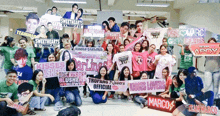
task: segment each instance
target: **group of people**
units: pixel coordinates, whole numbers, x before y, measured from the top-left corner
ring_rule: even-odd
[[[107,40],[105,37],[101,46],[107,54],[107,65],[99,67],[98,75],[87,75],[87,77],[97,78],[103,80],[126,81],[132,80],[163,79],[165,80],[165,91],[155,93],[159,96],[169,98],[175,98],[176,102],[176,108],[172,114],[176,116],[183,115],[194,115],[196,113],[188,112],[187,105],[194,104],[212,106],[214,105],[214,99],[218,99],[218,92],[220,73],[220,56],[206,56],[206,60],[204,64],[206,69],[204,81],[197,74],[197,69],[193,65],[193,54],[191,53],[189,45],[184,45],[178,44],[181,48],[180,52],[181,60],[178,74],[171,77],[173,71],[173,67],[176,63],[177,57],[173,53],[173,47],[167,45],[167,38],[162,38],[162,44],[156,52],[156,44],[150,44],[147,37],[143,36],[143,22],[139,20],[134,23],[136,24],[130,24],[127,22],[123,22],[120,27],[117,24],[114,17],[110,17],[107,21],[103,21],[102,25],[103,25],[105,32],[120,32],[122,36],[115,40]],[[35,115],[35,111],[46,111],[45,106],[55,103],[54,110],[59,111],[64,106],[64,102],[77,106],[82,106],[82,101],[78,87],[60,87],[58,77],[44,78],[44,72],[39,69],[35,70],[35,64],[42,62],[53,62],[66,61],[66,71],[77,71],[77,65],[70,51],[70,50],[74,50],[74,47],[96,47],[95,40],[82,38],[79,43],[75,42],[75,38],[71,39],[68,34],[63,34],[60,40],[61,42],[59,48],[44,48],[32,47],[32,46],[26,37],[22,36],[18,41],[19,46],[15,46],[15,38],[8,36],[5,37],[5,41],[0,48],[0,52],[5,55],[4,64],[4,70],[6,74],[6,80],[2,80],[0,83],[0,93],[10,93],[6,98],[0,98],[0,115],[12,114],[15,115],[21,115],[20,111],[15,111],[8,107],[16,102],[23,104],[30,101],[27,113],[31,115]],[[139,104],[142,108],[148,105],[147,97],[153,93],[130,94],[129,89],[124,92],[93,91],[89,89],[89,95],[95,104],[106,103],[108,99],[128,99],[128,101],[133,101]],[[72,12],[68,12],[62,17],[72,19],[76,19],[80,20],[80,16],[83,14],[83,10],[78,8],[78,4],[72,4]],[[131,51],[125,50],[126,46],[130,44],[136,37],[141,37],[145,38],[141,42],[137,42]],[[59,39],[56,34],[55,35],[50,28],[50,33],[45,35],[51,39]],[[57,8],[53,7],[51,11],[49,9],[47,13],[57,15]],[[83,97],[88,97],[87,93],[87,84],[83,88]],[[216,38],[210,38],[207,43],[217,43]],[[28,99],[23,101],[18,99],[21,95],[28,97]],[[21,83],[18,87],[17,82],[21,80],[27,80],[28,82]],[[35,15],[33,13],[26,21],[28,22],[31,16],[34,20]],[[209,90],[213,82],[213,91]],[[138,65],[143,65],[142,69],[138,68]],[[48,23],[49,28],[51,23]],[[46,37],[39,37],[40,38],[46,38]]]

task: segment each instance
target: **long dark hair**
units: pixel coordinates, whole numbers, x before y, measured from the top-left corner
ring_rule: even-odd
[[[111,44],[113,48],[111,52],[112,52],[112,56],[111,60],[113,60],[114,54],[114,45],[112,43],[108,43],[106,49],[108,55],[108,51],[109,52],[107,48],[109,44]]]
[[[71,59],[69,59],[66,64],[66,71],[76,71],[76,69],[75,60]],[[73,70],[69,70],[68,67],[72,62],[74,65],[74,66]]]
[[[147,40],[143,40],[142,44],[141,45],[141,50],[142,52],[144,48],[145,51],[148,51],[149,47],[149,41]],[[142,47],[142,46],[144,42],[147,42],[147,46],[146,47]]]
[[[161,45],[159,50],[161,54],[161,50],[163,46],[166,50],[167,48],[167,46],[163,45]],[[168,49],[167,52],[168,54]]]
[[[43,70],[40,69],[36,69],[38,70],[35,70],[33,74],[32,79],[35,83],[37,75],[40,71],[41,72],[43,73]],[[40,91],[42,88],[42,80],[39,84]]]
[[[129,68],[130,67],[124,66],[121,71],[120,74],[120,80],[124,80],[125,76],[124,74],[124,70],[127,68],[129,71],[128,80],[131,80],[131,76]]]
[[[96,78],[101,79],[101,75],[100,72],[103,67],[106,71],[106,75],[104,77],[105,80],[109,80],[109,78],[107,72],[108,71],[106,66],[101,66],[99,69],[98,76],[97,74]]]
[[[83,9],[81,8],[77,9],[81,11],[81,16],[78,18],[81,18],[83,14]]]
[[[65,53],[67,52],[69,55],[69,59],[71,59],[71,55],[68,50],[65,50],[62,55],[64,55],[62,57],[62,61],[66,60],[65,59]]]
[[[142,51],[142,47],[141,43],[137,42],[139,43],[136,43],[134,46],[134,52],[136,52],[138,51],[135,51],[135,46],[138,44],[140,44],[140,50],[138,52],[141,52]]]
[[[180,79],[179,76],[175,75],[174,75],[172,79],[173,80],[175,78],[176,78],[178,85],[179,88],[183,83]],[[171,89],[172,90],[174,90],[174,86],[175,87],[172,81]]]
[[[107,21],[103,21],[102,23],[103,24],[101,25],[106,24],[108,30],[110,30],[109,23]],[[104,29],[105,29],[105,28],[104,27]]]
[[[53,55],[55,58],[55,62],[56,60],[56,55],[54,53],[50,53],[47,57],[47,62],[49,62],[49,60],[48,59],[50,55]]]
[[[188,72],[186,69],[181,69],[183,70],[179,70],[177,75],[179,79],[180,72],[181,73],[183,73],[187,78]]]

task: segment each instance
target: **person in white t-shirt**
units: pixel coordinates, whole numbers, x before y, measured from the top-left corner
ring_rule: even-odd
[[[170,71],[169,77],[170,76],[172,71],[172,67],[174,66],[176,62],[175,58],[177,57],[173,55],[173,56],[167,53],[167,47],[165,45],[161,45],[160,48],[160,50],[161,54],[155,56],[155,59],[154,64],[156,65],[155,78],[162,79],[162,71],[165,67],[169,67]]]

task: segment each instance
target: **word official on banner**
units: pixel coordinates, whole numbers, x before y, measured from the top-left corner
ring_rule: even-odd
[[[174,99],[159,97],[161,96],[149,95],[148,98],[148,108],[150,108],[158,110],[172,113],[175,109],[176,108],[176,104]]]
[[[43,47],[41,46],[46,47],[56,47],[60,45],[60,40],[58,39],[34,39],[34,46],[37,47]]]
[[[39,63],[35,64],[35,70],[39,69],[43,70],[44,76],[45,78],[56,77],[57,77],[57,72],[62,72],[66,71],[66,62],[64,61],[62,62],[51,62]]]
[[[87,78],[85,79],[87,79],[86,82],[90,89],[90,90],[97,91],[119,91],[123,92],[127,90],[128,86],[127,85],[127,81],[119,81],[103,80],[95,78],[89,78],[91,77]]]
[[[60,21],[63,27],[73,27],[74,29],[74,27],[83,29],[83,21],[79,20],[68,19],[62,18],[61,17]]]
[[[207,43],[203,44],[195,44],[190,46],[191,52],[192,52],[194,56],[220,56],[220,43]]]
[[[130,83],[129,86],[129,90],[130,94],[141,93],[157,92],[161,92],[165,91],[165,81],[162,79],[149,79],[147,80],[130,80],[129,83]]]
[[[101,47],[74,47],[74,51],[94,51],[92,52],[99,51],[103,51],[103,48]]]
[[[60,87],[74,87],[83,86],[85,85],[86,77],[86,72],[84,71],[68,71],[64,72],[59,72],[59,77],[58,75]]]
[[[218,113],[218,107],[214,106],[210,106],[200,105],[194,105],[190,104],[188,108],[188,111],[191,112],[199,113],[206,114],[210,114],[217,115]]]
[[[106,65],[107,65],[107,56],[106,52],[102,51],[93,52],[87,51],[70,51],[74,60],[75,60],[76,66],[76,70],[79,71],[86,71],[88,75],[96,75],[99,70],[100,67]]]
[[[92,29],[84,29],[84,35],[83,33],[84,37],[104,37],[105,30],[104,32],[104,30]]]
[[[22,36],[30,37],[31,38],[35,38],[36,36],[36,35],[22,31],[21,32],[18,28],[15,33],[16,34]]]
[[[106,32],[105,34],[105,38],[108,39],[115,40],[119,39],[120,36],[121,38],[121,33],[119,32]]]

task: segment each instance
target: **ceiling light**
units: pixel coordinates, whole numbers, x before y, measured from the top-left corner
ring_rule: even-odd
[[[33,12],[33,10],[10,10],[8,11],[15,12]]]
[[[1,17],[6,17],[8,16],[3,14],[1,15],[0,16]]]
[[[86,0],[51,0],[55,3],[72,3],[83,4],[87,4]]]
[[[125,16],[140,17],[146,17],[146,15],[144,14],[125,14]]]
[[[136,6],[142,6],[155,7],[167,7],[171,4],[165,3],[167,4],[157,3],[137,3]]]

